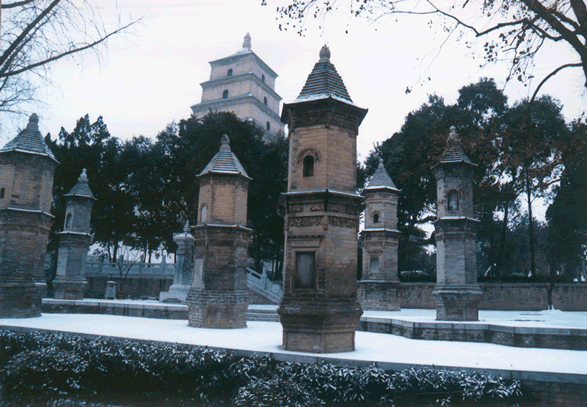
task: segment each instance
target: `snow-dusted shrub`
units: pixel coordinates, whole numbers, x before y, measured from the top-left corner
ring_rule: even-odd
[[[48,347],[21,352],[10,359],[3,368],[2,393],[23,396],[30,396],[63,395],[76,393],[83,391],[82,378],[88,367],[88,362],[74,352],[50,346]]]
[[[244,386],[240,388],[232,403],[239,407],[271,407],[275,406],[286,407],[314,407],[323,405],[325,403],[312,392],[302,385],[294,381],[285,380],[275,377],[270,379],[254,379]]]
[[[229,351],[217,351],[184,345],[98,338],[91,340],[68,334],[20,333],[0,331],[0,388],[3,400],[18,400],[28,395],[47,397],[81,398],[107,394],[113,397],[143,397],[175,401],[184,405],[193,401],[197,405],[234,404],[238,406],[287,406],[350,405],[375,406],[380,404],[400,406],[402,402],[419,401],[419,405],[449,406],[451,402],[465,401],[462,405],[482,405],[509,406],[521,395],[519,382],[505,383],[503,379],[486,374],[429,369],[411,369],[400,372],[388,372],[373,366],[362,368],[338,367],[327,363],[307,364],[278,362],[266,356],[240,357]]]

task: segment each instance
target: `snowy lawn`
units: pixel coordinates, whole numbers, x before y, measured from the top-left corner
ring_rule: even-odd
[[[381,362],[408,365],[464,367],[468,368],[567,373],[587,375],[587,351],[577,351],[553,349],[519,348],[479,343],[415,340],[393,335],[364,332],[356,332],[356,352],[318,355],[327,358]],[[285,351],[281,349],[282,329],[279,323],[250,321],[247,328],[231,330],[205,329],[188,327],[186,320],[171,320],[88,314],[43,314],[43,317],[26,319],[0,319],[0,326],[24,327],[129,338],[163,341],[260,352],[318,356],[315,354]],[[433,310],[404,310],[400,312],[377,312],[377,317],[382,314],[391,315],[395,318],[400,314],[414,313],[410,318],[431,318],[426,313]],[[556,321],[556,312],[552,313],[552,320],[529,312],[523,312],[528,319],[544,318],[544,321],[528,321],[534,324],[541,323],[550,324]],[[482,322],[488,323],[493,311],[481,312]],[[512,312],[512,323],[522,323]],[[587,315],[587,313],[571,313],[572,317],[562,320],[578,318],[577,314]]]

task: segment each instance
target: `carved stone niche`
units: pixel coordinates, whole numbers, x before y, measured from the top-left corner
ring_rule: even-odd
[[[317,287],[317,253],[322,241],[322,237],[318,236],[290,236],[290,245],[293,252],[290,261],[294,262],[294,275],[291,283],[293,288],[297,290],[315,290]]]

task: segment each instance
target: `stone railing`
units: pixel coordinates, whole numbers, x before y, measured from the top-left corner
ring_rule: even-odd
[[[247,268],[247,277],[248,287],[256,292],[261,295],[264,296],[273,302],[277,304],[279,303],[281,299],[283,294],[281,284],[273,282],[266,277],[268,276],[264,273],[261,274],[250,268]]]
[[[164,261],[160,263],[147,263],[143,261],[138,261],[133,264],[128,273],[129,277],[135,277],[143,275],[158,275],[173,278],[175,263],[167,263]],[[116,263],[106,262],[103,256],[88,256],[85,272],[86,276],[111,276],[116,277],[120,276],[120,271]]]

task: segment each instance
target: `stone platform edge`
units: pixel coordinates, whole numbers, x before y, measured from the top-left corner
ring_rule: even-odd
[[[535,327],[515,327],[483,323],[453,322],[415,322],[381,317],[363,316],[356,330],[377,333],[383,333],[397,335],[412,339],[453,341],[476,342],[489,343],[517,347],[549,348],[554,349],[579,350],[587,350],[587,329],[569,328]]]
[[[587,350],[587,329],[565,328],[514,327],[482,323],[454,322],[415,322],[383,317],[367,316],[362,316],[356,330],[362,331],[397,335],[412,339],[457,341],[489,343],[517,347],[527,347],[578,350]],[[115,301],[93,300],[68,300],[42,299],[42,313],[76,313],[99,314],[165,319],[188,319],[188,312],[187,305],[179,304],[154,303],[149,304],[120,300]],[[261,310],[249,309],[247,313],[247,321],[271,321],[266,317],[278,314],[273,310]]]
[[[314,355],[284,351],[278,352],[269,352],[188,344],[179,342],[131,338],[108,335],[91,334],[57,330],[10,326],[0,325],[0,330],[16,332],[66,333],[89,340],[108,338],[121,341],[136,341],[142,343],[160,343],[175,344],[208,349],[216,351],[230,351],[239,356],[248,357],[255,355],[260,356],[267,356],[279,362],[295,362],[305,364],[313,364],[323,362],[342,367],[355,367],[359,368],[373,366],[388,371],[400,371],[412,368],[417,369],[429,368],[429,369],[474,372],[479,372],[501,377],[506,380],[531,381],[535,382],[587,385],[587,375],[566,373],[516,370],[479,368],[451,366],[398,363],[351,359],[347,359],[339,357],[331,357],[327,355]]]

